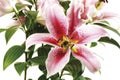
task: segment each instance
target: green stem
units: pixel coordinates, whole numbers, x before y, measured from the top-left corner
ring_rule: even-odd
[[[24,80],[27,80],[27,65],[25,68],[24,76]],[[25,62],[27,62],[27,53],[25,53]]]
[[[63,74],[64,70],[62,70],[59,78],[61,79],[61,78]]]
[[[33,3],[34,1],[36,12],[38,8],[37,5],[37,0],[33,0]]]
[[[16,10],[15,8],[14,10],[15,14],[18,19],[19,23],[23,26],[19,17],[19,15]],[[24,80],[27,80],[27,65],[25,68],[24,76]],[[27,52],[25,52],[25,62],[27,62]]]

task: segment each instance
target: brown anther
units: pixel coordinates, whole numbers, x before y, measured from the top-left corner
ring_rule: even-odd
[[[108,0],[98,0],[101,2],[108,3]]]

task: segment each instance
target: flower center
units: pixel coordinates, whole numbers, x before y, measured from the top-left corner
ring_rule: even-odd
[[[58,41],[58,45],[64,49],[65,51],[70,47],[71,47],[72,44],[69,38],[65,36],[64,36]]]
[[[61,47],[65,47],[69,46],[69,42],[67,41],[63,41],[63,44],[62,42]]]

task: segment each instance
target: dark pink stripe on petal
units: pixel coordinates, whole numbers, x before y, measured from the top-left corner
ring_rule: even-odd
[[[26,47],[28,48],[33,45],[35,44],[46,43],[52,45],[58,46],[57,43],[57,42],[54,38],[54,37],[47,33],[42,33],[44,34],[40,33],[35,33],[37,34],[33,34],[27,38],[26,43]]]
[[[81,0],[72,0],[70,4],[70,7],[67,12],[67,15],[69,23],[68,35],[70,35],[76,28],[76,26],[77,28],[79,24],[79,27],[82,23],[81,22],[80,16],[83,6],[79,3],[81,3]]]
[[[48,57],[46,61],[47,75],[47,77],[49,77],[55,74],[63,69],[65,65],[69,62],[70,54],[70,50],[69,50],[66,52],[64,52],[62,48],[58,47],[53,49],[49,52]]]
[[[68,27],[68,24],[67,19],[63,11],[63,9],[60,5],[56,4],[54,4],[50,6],[49,7],[46,12],[46,21],[47,27],[49,31],[56,39],[60,39],[61,37],[66,35],[68,30],[67,31]]]

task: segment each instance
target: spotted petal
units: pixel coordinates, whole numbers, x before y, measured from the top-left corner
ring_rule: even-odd
[[[69,23],[69,28],[68,35],[69,35],[77,28],[75,27],[79,27],[77,26],[81,24],[80,18],[80,15],[82,11],[83,5],[82,7],[81,1],[83,0],[71,0],[70,7],[67,11],[67,15]]]
[[[68,24],[67,19],[65,15],[62,7],[58,4],[51,4],[53,5],[49,5],[51,6],[47,8],[46,15],[46,24],[49,31],[56,39],[60,39],[61,37],[66,35],[67,34],[67,30]]]
[[[35,44],[46,43],[52,45],[56,45],[57,47],[57,41],[53,38],[54,37],[47,33],[37,33],[35,34],[34,34],[28,37],[26,41],[26,47],[28,48],[33,45]]]
[[[47,77],[49,77],[55,74],[63,69],[65,65],[69,62],[70,54],[70,50],[66,51],[68,52],[63,51],[63,49],[59,47],[52,49],[49,53],[48,57],[46,61],[47,75]]]
[[[98,71],[100,68],[100,64],[97,59],[89,50],[84,47],[80,45],[75,45],[73,51],[72,49],[73,56],[79,60],[92,72]]]
[[[90,42],[97,40],[101,37],[105,36],[107,33],[105,30],[97,26],[93,25],[87,25],[83,26],[73,32],[71,36],[71,39],[76,41],[80,44],[82,44]]]

